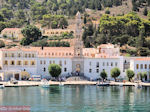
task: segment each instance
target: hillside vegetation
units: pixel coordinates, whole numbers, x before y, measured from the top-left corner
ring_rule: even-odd
[[[84,27],[83,39],[85,47],[95,47],[100,44],[107,43],[120,44],[120,46],[124,46],[126,44],[136,49],[122,50],[122,52],[128,53],[131,55],[144,55],[142,56],[150,55],[149,48],[150,50],[150,30],[149,32],[150,26],[150,0],[0,0],[1,4],[0,5],[0,31],[7,27],[23,27],[30,24],[34,25],[38,23],[43,27],[55,29],[56,28],[63,28],[61,29],[67,28],[69,24],[68,20],[73,20],[76,13],[79,11],[82,13],[82,17],[84,24],[83,29]],[[44,45],[48,39],[40,41],[40,40],[33,41],[34,45],[37,46]],[[92,23],[93,19],[95,21],[100,21],[100,25],[97,27]],[[58,43],[54,43],[55,45]],[[58,37],[53,37],[56,38]]]

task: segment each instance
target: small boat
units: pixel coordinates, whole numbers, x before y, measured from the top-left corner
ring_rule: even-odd
[[[59,86],[64,86],[64,84],[63,83],[59,83]]]
[[[49,82],[45,79],[44,78],[41,82],[41,87],[45,88],[49,88],[50,86]]]
[[[138,83],[134,85],[136,88],[142,88],[142,85],[139,83]]]
[[[95,85],[100,86],[109,86],[111,84],[107,83],[105,83],[101,82],[103,83],[98,83]]]
[[[2,84],[0,84],[0,89],[3,89],[5,86]]]
[[[119,87],[123,87],[123,84],[119,84]]]

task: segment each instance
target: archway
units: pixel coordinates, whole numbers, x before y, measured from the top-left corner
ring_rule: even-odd
[[[76,72],[78,72],[79,73],[81,69],[80,66],[81,68],[80,64],[77,64],[76,67]]]
[[[15,79],[18,80],[19,80],[19,74],[17,74],[19,73],[15,74]]]

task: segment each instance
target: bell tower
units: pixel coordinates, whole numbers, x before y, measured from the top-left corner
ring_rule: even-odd
[[[80,12],[77,12],[76,17],[76,21],[75,34],[74,50],[74,56],[77,57],[82,57],[83,55],[83,48],[82,35],[82,23],[81,16]]]
[[[77,12],[76,17],[76,21],[75,32],[74,45],[73,50],[74,48],[74,57],[72,59],[72,72],[76,74],[83,75],[84,75],[84,62],[83,53],[83,49],[82,34],[82,23],[81,16],[80,12]]]

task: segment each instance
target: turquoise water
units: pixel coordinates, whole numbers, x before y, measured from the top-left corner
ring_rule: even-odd
[[[133,87],[106,87],[88,86],[84,86],[79,85],[75,86],[52,86],[48,89],[44,89],[40,87],[26,87],[10,88],[0,89],[0,105],[30,105],[31,107],[31,111],[34,112],[150,112],[150,88],[146,87],[141,89],[136,89]]]

